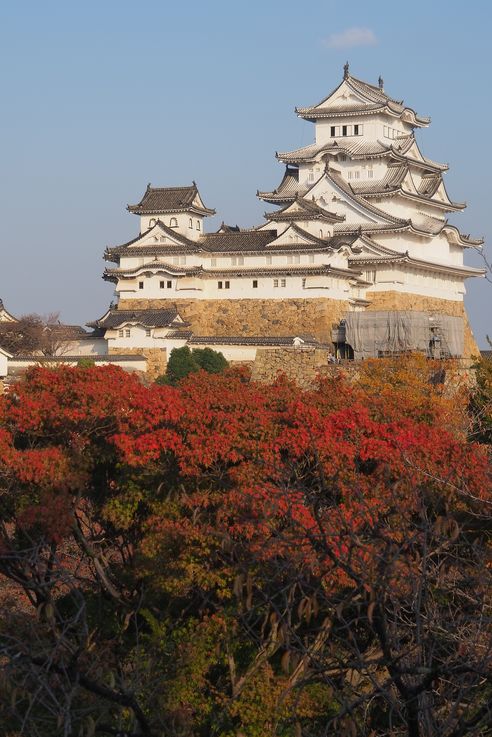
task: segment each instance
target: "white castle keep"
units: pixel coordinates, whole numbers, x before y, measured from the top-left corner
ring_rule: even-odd
[[[346,63],[341,84],[318,104],[295,109],[298,116],[314,123],[314,143],[299,149],[275,154],[286,167],[281,182],[273,192],[259,191],[257,196],[273,207],[265,214],[266,222],[248,230],[224,225],[216,232],[205,233],[205,219],[216,211],[206,206],[195,183],[185,187],[155,188],[149,185],[140,202],[127,208],[140,218],[139,235],[127,243],[106,249],[105,258],[110,264],[103,277],[115,284],[116,304],[100,319],[91,324],[106,341],[109,353],[126,353],[130,350],[166,350],[185,344],[237,349],[233,358],[258,345],[321,341],[340,356],[384,355],[397,349],[436,349],[450,355],[471,354],[474,344],[464,310],[465,279],[482,275],[484,271],[464,265],[464,249],[481,247],[482,241],[463,234],[447,220],[448,214],[463,210],[466,204],[450,200],[442,175],[449,168],[424,156],[416,140],[415,129],[428,127],[430,120],[386,94],[381,77],[375,86],[352,76]]]

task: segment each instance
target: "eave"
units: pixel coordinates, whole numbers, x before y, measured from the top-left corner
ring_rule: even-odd
[[[423,195],[410,192],[399,187],[394,187],[375,192],[366,192],[359,195],[364,198],[372,198],[393,197],[398,195],[410,200],[435,207],[445,212],[452,212],[461,211],[467,207],[466,203],[445,202],[428,198]]]
[[[127,208],[128,212],[139,215],[153,215],[168,214],[191,213],[199,215],[207,216],[216,215],[216,209],[200,208],[193,205],[185,205],[179,208],[162,208],[156,209],[142,208],[138,205],[134,206],[128,205]]]
[[[194,276],[199,278],[210,279],[218,277],[231,277],[240,278],[260,275],[271,276],[297,276],[331,274],[349,279],[359,277],[361,272],[339,267],[333,267],[329,264],[321,264],[317,265],[285,265],[243,268],[239,269],[237,267],[214,269],[199,267],[172,274],[179,276]],[[116,282],[120,279],[132,278],[136,275],[134,272],[114,270],[107,270],[103,276],[106,280]],[[161,263],[156,269],[172,273],[173,266]]]
[[[411,257],[407,251],[406,253],[396,252],[392,255],[356,256],[349,258],[349,263],[358,266],[374,264],[399,263],[406,263],[410,265],[428,270],[466,278],[474,276],[482,276],[486,274],[486,269],[479,269],[472,267],[460,267],[432,262]]]
[[[418,116],[415,112],[409,108],[405,108],[401,111],[396,110],[387,104],[380,105],[368,106],[361,108],[357,108],[344,110],[332,111],[328,109],[299,108],[295,108],[296,115],[301,118],[310,122],[315,122],[321,119],[353,118],[377,114],[386,114],[394,118],[402,119],[406,122],[414,127],[428,127],[430,123],[430,118]]]

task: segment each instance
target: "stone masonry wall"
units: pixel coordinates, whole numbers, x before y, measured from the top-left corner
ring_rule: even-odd
[[[471,329],[463,302],[442,299],[402,293],[392,291],[376,293],[367,292],[367,298],[371,303],[366,310],[402,310],[431,312],[464,318],[464,357],[479,356],[480,352]]]
[[[347,311],[348,305],[345,301],[322,298],[312,299],[296,299],[274,300],[263,299],[219,300],[177,300],[172,303],[184,320],[190,323],[191,329],[196,335],[213,336],[282,336],[304,334],[309,334],[330,343],[332,324],[338,322]],[[170,300],[120,300],[119,309],[161,309],[170,307]]]
[[[301,334],[310,334],[325,342],[331,343],[331,329],[349,310],[349,304],[345,301],[323,298],[274,300],[262,299],[218,300],[155,300],[143,299],[121,300],[118,305],[118,309],[169,309],[172,303],[196,335],[213,336],[281,336]],[[463,302],[454,301],[390,291],[367,293],[367,299],[372,301],[367,310],[395,310],[424,311],[463,317],[465,324],[465,357],[480,354],[468,321]]]
[[[109,348],[109,354],[116,355],[143,355],[147,360],[147,369],[146,374],[149,379],[153,380],[166,371],[167,359],[167,353],[166,349],[152,348],[113,348]]]
[[[285,374],[291,380],[295,381],[300,388],[310,388],[315,384],[316,378],[320,373],[324,373],[329,370],[328,359],[328,351],[317,349],[258,349],[252,372],[251,380],[266,383],[273,382],[279,373]]]

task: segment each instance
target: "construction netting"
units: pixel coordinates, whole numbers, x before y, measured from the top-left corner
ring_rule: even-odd
[[[349,313],[345,319],[345,342],[352,347],[355,359],[378,357],[414,351],[422,352],[432,357],[459,357],[463,355],[464,345],[464,318],[416,311],[368,311]]]

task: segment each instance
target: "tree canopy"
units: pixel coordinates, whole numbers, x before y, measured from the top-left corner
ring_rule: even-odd
[[[164,384],[175,385],[181,380],[189,375],[202,369],[208,373],[216,374],[221,373],[228,367],[228,363],[222,353],[213,350],[209,348],[191,350],[187,345],[180,348],[173,348],[170,354],[166,369],[166,373],[157,379],[157,383]]]
[[[492,724],[491,693],[492,656],[490,524],[491,520],[490,446],[467,437],[474,420],[466,414],[472,402],[464,390],[430,382],[428,365],[380,363],[363,367],[356,383],[335,372],[307,392],[281,378],[268,386],[247,382],[243,373],[228,369],[222,374],[192,373],[177,386],[145,385],[116,367],[34,369],[0,401],[0,680],[0,718],[3,734],[33,737],[107,735],[254,737],[369,736],[448,737],[489,735]]]

